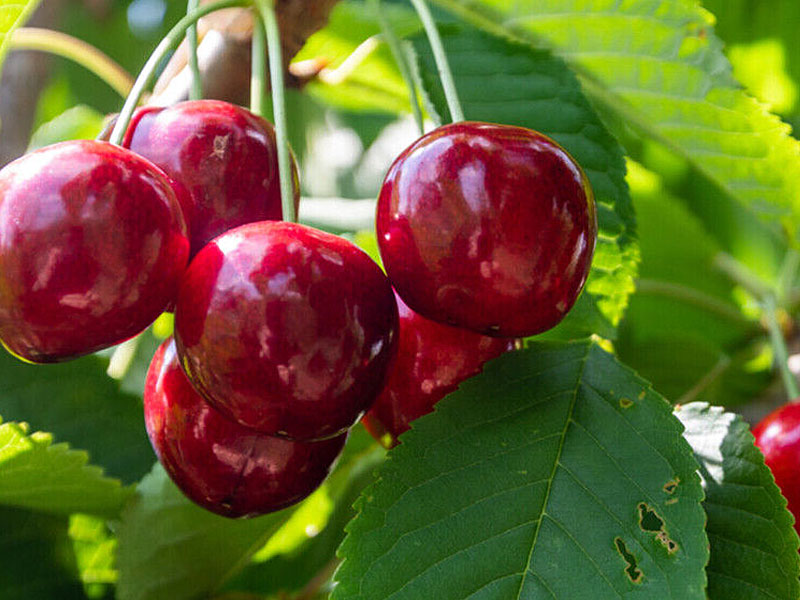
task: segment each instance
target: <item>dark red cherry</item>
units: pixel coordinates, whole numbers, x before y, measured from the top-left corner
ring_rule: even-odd
[[[399,335],[398,354],[384,389],[373,406],[361,420],[372,435],[387,446],[395,445],[400,434],[408,430],[410,422],[432,411],[436,403],[459,386],[462,381],[480,372],[485,362],[515,348],[515,340],[489,337],[430,321],[412,310],[396,295],[399,312]]]
[[[795,528],[800,534],[800,463],[800,404],[794,402],[782,406],[765,417],[752,431],[757,445],[764,455],[766,464],[772,472],[776,482],[788,503],[788,509],[795,517]]]
[[[227,419],[209,405],[192,387],[180,366],[172,339],[168,339],[160,346],[151,363],[145,383],[144,404],[146,428],[155,452],[173,481],[192,501],[215,513],[228,517],[255,516],[275,511],[300,501],[322,484],[345,442],[346,434],[319,442],[303,443],[278,438],[255,432]]]
[[[539,333],[555,326],[572,307],[586,280],[596,240],[595,205],[588,181],[575,161],[557,143],[542,134],[524,128],[471,122],[463,122],[441,127],[420,138],[397,158],[387,175],[378,199],[377,230],[381,255],[390,280],[409,307],[430,319],[498,337],[520,337]]]
[[[192,255],[196,254],[208,241],[227,230],[245,223],[266,220],[280,220],[282,215],[275,132],[272,125],[260,117],[239,106],[217,100],[199,100],[183,102],[166,108],[145,107],[136,112],[122,144],[152,161],[166,172],[191,200],[185,210],[190,227]],[[296,176],[296,166],[292,160],[294,180],[295,204],[300,200]]]
[[[346,239],[296,224],[270,221],[244,225],[220,235],[198,253],[183,278],[175,313],[176,340],[183,366],[197,390],[227,416],[244,425],[271,434],[299,440],[321,439],[342,433],[359,419],[380,393],[396,347],[397,309],[390,284],[376,263]]]
[[[174,299],[188,259],[189,245],[185,223],[173,190],[162,171],[145,159],[125,149],[104,142],[73,141],[42,148],[15,161],[0,171],[0,340],[14,354],[33,363],[61,361],[117,344],[145,329]]]

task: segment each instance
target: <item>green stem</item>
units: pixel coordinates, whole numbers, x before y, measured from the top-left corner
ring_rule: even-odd
[[[457,122],[465,120],[463,110],[458,95],[455,83],[438,29],[425,0],[410,0],[421,20],[432,49],[438,72],[444,91],[452,121]]]
[[[416,123],[421,134],[424,133],[424,122],[421,108],[419,102],[416,85],[405,53],[402,48],[401,43],[394,31],[388,18],[382,8],[381,0],[371,0],[373,9],[377,16],[381,27],[384,39],[388,45],[395,61],[406,84],[409,91],[411,109]]]
[[[258,15],[254,15],[254,21],[252,45],[251,86],[250,106],[252,112],[266,118],[266,104],[268,80],[268,67],[266,59],[267,53],[265,28],[262,20]]]
[[[776,312],[776,305],[774,296],[770,294],[765,297],[763,301],[763,305],[764,315],[766,319],[775,360],[781,373],[785,389],[788,395],[790,400],[794,401],[800,398],[800,389],[795,377],[788,368],[788,353],[783,335],[778,322]]]
[[[197,22],[200,18],[218,10],[227,8],[249,6],[252,0],[217,0],[216,2],[202,6],[184,17],[171,29],[158,45],[150,56],[139,74],[133,87],[124,104],[110,137],[111,143],[120,144],[136,107],[142,95],[153,79],[157,68],[168,52],[176,47],[185,36],[185,32],[189,26]]]
[[[762,298],[772,294],[772,288],[764,282],[744,265],[733,257],[723,252],[719,252],[714,258],[713,265],[735,283],[741,286],[752,295],[757,298]]]
[[[123,97],[127,96],[133,86],[133,79],[122,67],[95,47],[83,41],[63,33],[46,29],[34,28],[18,28],[12,35],[9,42],[10,49],[44,51],[73,61],[82,66],[97,76]]]
[[[283,219],[288,222],[296,222],[298,216],[295,214],[293,176],[291,169],[291,158],[287,138],[287,124],[285,104],[284,68],[282,58],[282,50],[280,42],[280,33],[274,7],[274,3],[269,0],[254,0],[264,24],[268,49],[273,110],[278,156]]]
[[[705,311],[712,312],[721,317],[743,324],[755,324],[744,317],[735,307],[709,295],[684,285],[671,282],[648,279],[637,279],[636,286],[640,293],[664,296],[694,305]]]
[[[187,28],[186,37],[188,48],[188,62],[190,69],[192,78],[189,93],[190,100],[200,100],[203,96],[202,77],[200,71],[198,57],[198,39],[197,24],[193,23]],[[187,5],[187,15],[193,12],[199,7],[199,0],[188,0]]]

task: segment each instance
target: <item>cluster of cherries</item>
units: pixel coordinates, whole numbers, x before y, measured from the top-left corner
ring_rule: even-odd
[[[387,276],[367,255],[345,239],[282,220],[275,134],[270,124],[242,108],[218,101],[202,100],[136,111],[120,147],[103,141],[68,141],[30,153],[0,170],[0,339],[9,351],[27,361],[41,363],[65,360],[117,344],[141,332],[164,310],[175,311],[175,334],[157,350],[147,375],[144,398],[145,422],[152,445],[169,475],[190,499],[210,510],[229,517],[250,516],[277,510],[303,499],[321,484],[343,447],[348,429],[362,417],[371,433],[390,447],[409,424],[490,359],[513,348],[517,339],[550,329],[570,310],[585,282],[596,238],[595,206],[586,178],[566,152],[548,137],[523,128],[467,122],[442,127],[422,137],[397,158],[386,178],[378,201],[377,234]]]

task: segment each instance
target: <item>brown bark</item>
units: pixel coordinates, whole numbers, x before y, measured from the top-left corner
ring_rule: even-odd
[[[48,56],[42,53],[31,51],[14,51],[7,56],[0,80],[0,167],[23,154],[27,148],[35,115],[38,98],[46,82],[50,61]],[[48,0],[41,3],[29,22],[31,25],[52,28],[57,24],[63,4],[62,0]]]
[[[250,69],[250,42],[252,35],[253,21],[251,11],[246,9],[228,9],[208,16],[200,21],[198,29],[200,39],[199,56],[205,96],[243,104],[247,103],[249,95]],[[286,67],[312,34],[324,26],[333,7],[340,0],[278,0],[276,7],[281,35],[284,63]],[[170,104],[186,99],[188,95],[190,76],[188,71],[186,45],[182,44],[169,63],[156,84],[151,102],[157,104]],[[300,87],[305,81],[288,74],[287,85]]]

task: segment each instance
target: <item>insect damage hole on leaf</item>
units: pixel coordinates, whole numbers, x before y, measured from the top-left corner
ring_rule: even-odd
[[[643,578],[643,573],[638,567],[638,563],[635,556],[629,551],[624,541],[620,537],[616,537],[614,541],[617,551],[627,564],[625,571],[626,575],[632,583],[637,584],[641,583]]]
[[[665,529],[663,519],[650,507],[643,502],[638,505],[639,515],[639,524],[642,531],[655,533],[655,537],[666,549],[669,554],[673,554],[677,551],[678,547],[677,543],[669,537],[669,535]]]

